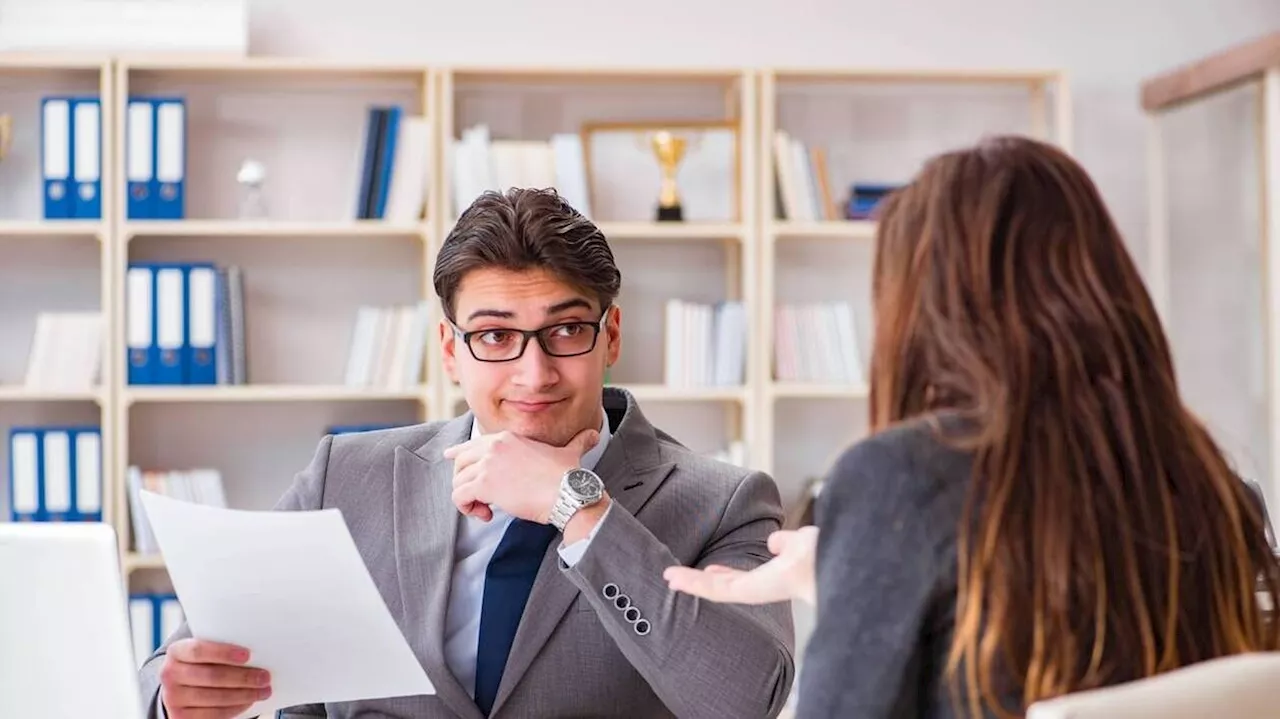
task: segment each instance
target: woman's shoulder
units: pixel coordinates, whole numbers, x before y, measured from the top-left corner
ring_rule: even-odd
[[[950,495],[963,492],[968,483],[972,465],[972,454],[948,442],[947,437],[955,434],[962,420],[953,415],[930,415],[895,424],[854,443],[843,451],[834,462],[822,489],[822,494],[850,501],[873,498],[879,503],[892,502],[894,498],[913,503],[932,501],[940,494]]]

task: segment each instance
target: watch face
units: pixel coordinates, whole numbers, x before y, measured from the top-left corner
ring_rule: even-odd
[[[570,490],[579,495],[586,496],[594,496],[600,492],[600,481],[598,477],[589,471],[581,469],[577,469],[570,472],[567,478],[567,482]]]

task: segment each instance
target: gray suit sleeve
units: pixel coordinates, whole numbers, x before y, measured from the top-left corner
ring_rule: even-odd
[[[291,485],[278,501],[273,509],[279,511],[294,511],[319,509],[322,503],[325,479],[333,436],[326,436],[319,444],[309,465],[295,477]],[[148,719],[166,719],[160,698],[161,672],[168,647],[174,642],[192,636],[185,621],[147,660],[140,669],[139,676],[140,688]],[[291,708],[285,711],[285,716],[324,716],[325,712],[321,705]]]
[[[752,607],[708,602],[689,595],[670,591],[662,575],[665,568],[681,563],[636,517],[615,504],[585,554],[572,568],[561,567],[568,578],[581,590],[622,652],[671,711],[680,717],[774,717],[783,709],[794,676],[794,636],[789,604]],[[722,514],[712,541],[698,561],[699,566],[716,564],[749,570],[771,559],[766,538],[781,526],[782,515],[776,486],[766,474],[752,473],[742,480]],[[616,603],[621,595],[634,610],[631,622]],[[617,589],[613,599],[605,594]]]
[[[817,503],[815,517],[819,532],[817,551],[817,619],[801,663],[798,718],[838,717],[854,719],[919,716],[919,697],[926,693],[922,665],[929,659],[922,639],[928,634],[939,572],[938,541],[949,520],[930,510],[935,504],[930,487],[913,470],[904,447],[872,439],[847,450],[830,473]]]

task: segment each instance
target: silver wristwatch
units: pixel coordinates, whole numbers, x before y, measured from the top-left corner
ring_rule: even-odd
[[[583,508],[591,506],[601,501],[603,497],[604,485],[600,477],[590,470],[583,468],[574,468],[565,473],[561,480],[559,494],[549,516],[549,523],[562,533],[568,522],[576,512]]]

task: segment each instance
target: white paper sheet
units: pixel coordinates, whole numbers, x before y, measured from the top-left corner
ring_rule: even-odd
[[[257,512],[202,506],[143,491],[141,498],[193,636],[245,646],[251,653],[249,664],[271,671],[273,696],[254,705],[241,716],[270,716],[278,709],[294,705],[435,693],[433,686],[389,612],[363,562],[338,510]]]

